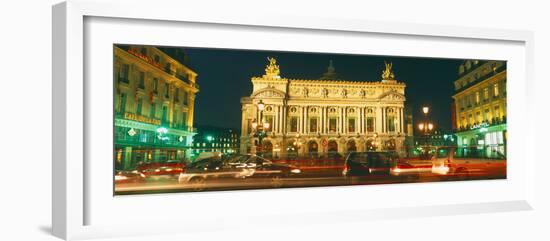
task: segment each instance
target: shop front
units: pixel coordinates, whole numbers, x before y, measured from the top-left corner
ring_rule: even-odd
[[[456,133],[458,143],[457,156],[460,157],[486,158],[497,159],[506,159],[506,154],[507,132],[506,123],[491,125],[487,123],[481,123],[483,124],[475,125],[468,130]]]

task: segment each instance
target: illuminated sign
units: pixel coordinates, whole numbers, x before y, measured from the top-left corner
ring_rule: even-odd
[[[147,117],[139,115],[137,115],[133,113],[125,113],[124,116],[125,119],[137,121],[155,125],[160,125],[160,120]]]
[[[474,125],[471,127],[470,128],[471,130],[481,128],[485,128],[489,127],[489,124],[485,122],[482,123]]]

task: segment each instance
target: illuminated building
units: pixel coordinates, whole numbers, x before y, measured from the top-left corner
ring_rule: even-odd
[[[223,128],[203,126],[197,128],[197,134],[193,138],[193,156],[196,157],[199,153],[204,152],[219,152],[229,154],[233,153],[237,153],[239,149],[239,134],[238,130],[230,128]]]
[[[456,137],[457,136],[452,133],[446,132],[440,129],[437,129],[428,135],[415,136],[415,145],[418,146],[432,146],[436,147],[441,146],[456,146],[456,141],[457,141]]]
[[[260,153],[276,158],[290,154],[302,156],[321,156],[331,153],[339,153],[343,155],[349,151],[392,150],[402,151],[403,144],[407,127],[404,123],[405,84],[395,80],[391,64],[387,64],[380,81],[350,81],[339,80],[331,61],[326,73],[319,79],[312,80],[284,78],[280,76],[279,66],[274,58],[268,58],[269,62],[263,76],[250,78],[254,89],[250,96],[241,98],[242,110],[241,143],[240,153]]]
[[[488,61],[468,60],[459,66],[459,77],[454,83],[456,93],[453,97],[454,102],[453,125],[455,128],[460,154],[464,155],[497,158],[502,158],[506,156],[506,142],[507,136],[506,113],[506,62],[502,61]]]
[[[184,147],[191,145],[192,137],[195,133],[193,126],[194,105],[195,95],[199,90],[196,82],[197,74],[182,63],[185,57],[182,53],[175,49],[140,46],[116,45],[114,49],[114,83],[115,91],[114,95],[115,159],[115,168],[120,169],[129,169],[134,168],[138,162],[159,162],[169,160],[183,160],[186,155]]]

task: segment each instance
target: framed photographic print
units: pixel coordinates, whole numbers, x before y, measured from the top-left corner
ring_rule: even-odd
[[[285,225],[298,225],[303,222],[322,223],[376,219],[521,210],[532,209],[534,161],[530,133],[521,127],[529,124],[529,96],[532,50],[531,32],[358,21],[339,19],[305,19],[289,16],[274,18],[204,15],[200,10],[184,16],[161,3],[162,11],[149,12],[146,4],[132,6],[131,10],[111,2],[70,1],[53,7],[54,67],[53,227],[55,235],[67,239],[162,233],[188,232],[285,221]],[[225,207],[246,207],[210,209],[221,204]]]

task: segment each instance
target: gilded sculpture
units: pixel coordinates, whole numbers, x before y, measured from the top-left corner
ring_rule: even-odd
[[[272,57],[268,57],[269,64],[267,66],[265,70],[266,76],[271,77],[278,77],[280,76],[280,72],[279,65],[277,65],[276,59]]]
[[[392,70],[392,65],[391,61],[390,63],[385,62],[385,69],[382,73],[382,76],[381,76],[383,80],[393,80],[394,78],[394,74]]]

